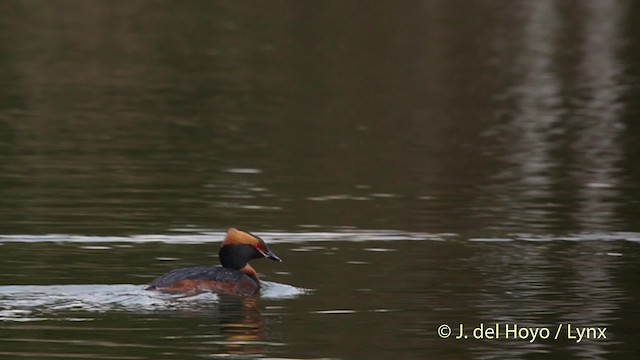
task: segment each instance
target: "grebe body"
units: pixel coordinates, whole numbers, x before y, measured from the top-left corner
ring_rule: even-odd
[[[243,296],[250,296],[256,294],[260,288],[260,282],[257,272],[247,263],[253,259],[265,257],[277,261],[283,261],[270,251],[262,239],[257,236],[245,231],[232,228],[228,230],[219,252],[221,266],[216,267],[206,266],[183,268],[173,270],[157,278],[148,286],[145,290],[155,290],[168,293],[195,293],[207,291]]]

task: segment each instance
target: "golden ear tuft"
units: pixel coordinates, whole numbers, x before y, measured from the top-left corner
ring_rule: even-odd
[[[223,242],[223,246],[225,245],[244,244],[253,245],[258,244],[258,240],[255,237],[248,233],[234,228],[230,228],[227,232],[227,234]]]

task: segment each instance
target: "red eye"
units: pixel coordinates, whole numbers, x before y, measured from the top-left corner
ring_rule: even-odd
[[[264,256],[266,257],[267,255],[266,256],[266,252],[265,250],[261,248],[260,244],[258,243],[259,244],[254,244],[253,247]]]

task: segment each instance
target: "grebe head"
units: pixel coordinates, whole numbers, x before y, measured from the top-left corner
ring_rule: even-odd
[[[219,255],[222,266],[237,270],[244,268],[250,260],[264,257],[281,262],[282,260],[272,252],[268,248],[263,239],[246,231],[230,227],[219,251]]]

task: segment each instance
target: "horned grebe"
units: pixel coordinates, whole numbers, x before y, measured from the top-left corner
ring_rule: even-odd
[[[256,295],[260,288],[260,282],[257,272],[247,263],[251,260],[264,257],[281,262],[280,258],[270,251],[265,243],[261,238],[246,231],[230,227],[219,251],[221,266],[216,267],[206,266],[175,269],[155,279],[146,289],[170,293],[194,293],[206,291],[244,296]]]

